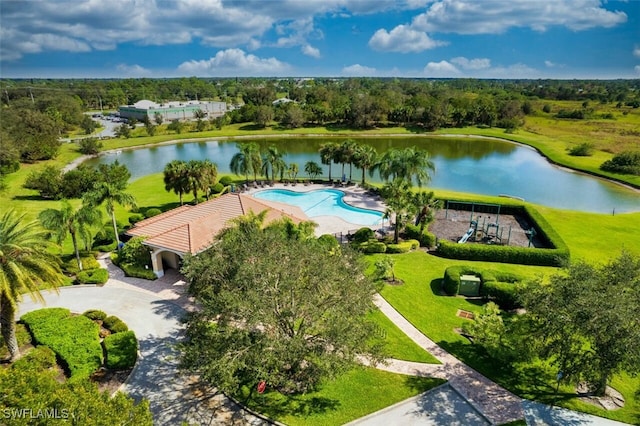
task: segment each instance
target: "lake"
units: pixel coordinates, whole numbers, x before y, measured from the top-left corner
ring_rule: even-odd
[[[527,201],[557,208],[604,213],[640,211],[640,193],[602,179],[557,167],[553,165],[531,148],[504,141],[463,137],[376,137],[372,138],[350,138],[357,142],[370,144],[380,153],[390,148],[401,148],[413,146],[429,151],[436,166],[436,170],[427,188],[448,190],[496,196],[502,194],[521,197]],[[128,167],[132,174],[132,179],[163,171],[165,165],[172,160],[208,159],[217,164],[220,173],[230,173],[229,162],[237,150],[236,141],[212,141],[205,142],[190,142],[129,150],[106,154],[94,159],[88,160],[86,164],[110,163],[117,160]],[[294,137],[296,138],[263,139],[255,140],[263,149],[273,145],[286,154],[284,158],[287,163],[297,163],[300,169],[299,178],[306,177],[303,171],[305,162],[314,161],[320,164],[319,147],[329,141],[340,142],[347,138]],[[333,164],[332,169],[332,179],[339,179],[342,175],[340,164]],[[352,168],[352,180],[360,182],[362,174],[361,169]],[[367,181],[380,182],[379,176],[367,177]],[[328,177],[328,166],[323,165],[324,177]],[[344,170],[349,179],[349,165]]]

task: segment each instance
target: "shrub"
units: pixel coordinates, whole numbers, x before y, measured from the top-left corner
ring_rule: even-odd
[[[573,147],[569,150],[569,154],[573,156],[589,156],[593,155],[593,148],[594,150],[593,144],[586,142],[584,143],[583,143]]]
[[[523,306],[518,302],[517,285],[511,282],[488,281],[482,283],[481,290],[481,295],[486,299],[490,299],[500,306],[501,309],[506,310],[510,310],[520,308]]]
[[[224,186],[228,186],[234,183],[234,180],[229,176],[224,176],[220,178],[219,183],[223,185]]]
[[[109,369],[127,369],[133,367],[137,358],[137,342],[136,337],[133,331],[124,331],[119,333],[106,336],[103,342],[106,354],[106,367]]]
[[[610,160],[605,161],[600,167],[602,170],[612,172],[627,174],[640,175],[640,151],[626,151],[616,155]]]
[[[102,142],[96,138],[84,138],[79,141],[79,150],[82,154],[89,155],[94,155],[98,153],[103,146]]]
[[[46,370],[56,366],[56,355],[49,347],[41,345],[33,349],[16,361],[12,366],[12,368],[19,369],[26,371],[37,373],[43,370]]]
[[[21,320],[26,323],[33,336],[35,342],[49,347],[56,353],[69,373],[72,379],[80,379],[87,378],[102,365],[102,358],[103,354],[99,339],[99,326],[85,316],[70,316],[69,309],[57,308],[48,308],[31,312],[22,316]]]
[[[419,242],[416,240],[407,240],[397,243],[399,244],[387,244],[386,253],[406,253],[410,251],[419,247]]]
[[[212,194],[218,194],[224,190],[224,185],[223,185],[219,182],[212,186],[211,186],[210,190]]]
[[[407,237],[413,239],[418,240],[421,247],[425,247],[429,248],[434,247],[436,243],[436,239],[435,235],[429,232],[426,227],[421,233],[420,227],[412,224],[405,225],[405,233]]]
[[[96,269],[91,269],[80,271],[76,276],[77,281],[82,284],[102,284],[106,283],[109,278],[108,271],[103,268],[98,268]]]
[[[482,281],[482,274],[479,269],[468,266],[451,266],[446,269],[444,273],[443,280],[443,289],[447,295],[452,296],[458,295],[460,286],[460,276],[468,274],[480,276]]]
[[[116,316],[107,316],[103,321],[103,327],[107,329],[112,333],[118,333],[123,332],[128,330],[127,325]]]
[[[107,316],[105,312],[100,310],[96,310],[94,309],[92,310],[88,310],[81,314],[92,320],[104,320]]]
[[[144,214],[145,218],[148,218],[156,216],[162,213],[162,212],[160,209],[156,208],[149,208],[151,209],[147,209]]]
[[[151,264],[151,258],[149,248],[143,244],[145,237],[137,236],[138,237],[131,238],[122,248],[119,253],[119,263],[127,263],[143,267]]]
[[[361,243],[358,247],[361,251],[368,254],[379,253],[385,253],[387,249],[385,243],[375,240],[371,240],[366,242]]]
[[[137,265],[132,264],[123,262],[121,262],[118,266],[123,270],[126,276],[131,277],[140,278],[149,280],[153,280],[158,279],[154,272],[150,269],[146,269]]]
[[[73,274],[77,274],[79,271],[76,258],[73,256],[63,263],[62,268],[66,273]],[[92,256],[82,256],[81,261],[83,268],[83,270],[87,270],[100,268],[100,265],[96,259]]]
[[[317,241],[320,246],[324,248],[328,251],[331,251],[338,248],[339,246],[338,240],[332,235],[328,234],[324,234],[319,237],[318,237]]]
[[[352,241],[355,243],[363,243],[368,241],[374,238],[374,232],[371,228],[363,227],[358,230],[354,233]]]
[[[130,215],[128,219],[128,222],[132,225],[145,219],[145,216],[139,213],[135,213],[131,215]]]

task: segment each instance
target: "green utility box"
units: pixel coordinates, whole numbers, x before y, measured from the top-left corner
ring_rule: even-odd
[[[466,296],[476,297],[479,296],[480,292],[481,279],[474,275],[460,275],[460,285],[459,294]]]

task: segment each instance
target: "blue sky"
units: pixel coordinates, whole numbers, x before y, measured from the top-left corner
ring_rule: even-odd
[[[640,78],[640,0],[402,0],[396,1],[365,0],[0,0],[0,77],[17,77],[143,77],[330,76],[520,78]]]

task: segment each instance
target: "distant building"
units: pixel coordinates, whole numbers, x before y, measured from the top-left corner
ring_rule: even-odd
[[[120,117],[129,119],[134,118],[140,121],[144,120],[144,116],[148,116],[150,120],[154,120],[156,113],[160,113],[165,122],[175,120],[188,120],[193,119],[196,111],[201,110],[205,113],[206,117],[216,117],[224,115],[227,111],[227,106],[225,102],[191,101],[175,101],[159,104],[149,100],[141,100],[132,105],[119,106],[119,111]]]

